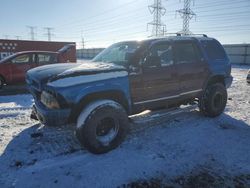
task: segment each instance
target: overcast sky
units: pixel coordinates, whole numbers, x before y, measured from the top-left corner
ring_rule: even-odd
[[[23,39],[29,39],[28,30],[26,26],[36,26],[36,33],[35,38],[38,40],[47,40],[45,33],[44,27],[54,27],[52,40],[59,41],[72,41],[77,42],[79,47],[82,35],[84,38],[86,47],[104,47],[114,42],[130,39],[142,39],[151,35],[151,27],[147,32],[147,23],[154,20],[148,9],[148,5],[152,4],[153,0],[64,0],[1,0],[0,23],[0,38],[5,38],[6,36],[10,39],[20,36]],[[194,33],[205,33],[220,40],[223,43],[250,43],[250,0],[196,0],[191,8],[198,15],[190,21],[190,30]],[[179,32],[182,28],[182,20],[180,15],[176,14],[176,10],[183,8],[183,1],[175,0],[162,0],[163,5],[167,10],[166,14],[161,18],[167,27],[167,32]]]

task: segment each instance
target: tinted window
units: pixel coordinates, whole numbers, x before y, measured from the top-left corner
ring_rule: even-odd
[[[191,43],[186,43],[186,42],[184,43],[179,43],[175,44],[175,53],[176,63],[190,63],[197,62],[198,58],[198,54],[199,55],[197,51],[197,47],[190,42]]]
[[[212,60],[222,59],[226,59],[226,55],[224,50],[222,46],[220,45],[215,41],[211,40],[212,41],[202,41],[202,44],[204,48],[208,55],[208,58]]]
[[[23,54],[25,55],[20,55],[16,57],[13,59],[12,58],[12,63],[19,63],[17,64],[22,63],[27,63],[32,62],[31,57],[31,55],[29,54]]]
[[[158,59],[161,66],[168,66],[173,64],[172,46],[173,45],[168,44],[158,44],[154,45],[150,50],[149,55],[151,57],[153,57],[153,59]]]
[[[38,54],[37,57],[39,65],[40,64],[44,64],[55,63],[55,55],[53,54]]]

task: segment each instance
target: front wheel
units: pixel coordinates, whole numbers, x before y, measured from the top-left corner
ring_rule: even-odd
[[[218,116],[224,111],[227,101],[227,91],[224,85],[220,83],[219,83],[208,86],[207,89],[205,91],[204,95],[200,98],[199,103],[199,107],[201,112],[205,115],[210,117],[214,117]]]
[[[81,144],[85,147],[91,152],[97,154],[105,153],[119,146],[124,139],[127,133],[128,129],[128,117],[126,112],[123,107],[119,104],[113,101],[109,100],[103,100],[101,101],[97,101],[92,103],[85,108],[83,110],[78,118],[77,123],[76,135]]]

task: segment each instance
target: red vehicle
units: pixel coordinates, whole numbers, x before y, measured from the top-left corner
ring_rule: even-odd
[[[40,66],[50,64],[60,63],[64,63],[69,62],[69,60],[66,53],[74,47],[74,45],[66,45],[58,51],[57,52],[45,51],[31,51],[19,52],[5,58],[6,59],[0,60],[0,88],[1,88],[6,84],[10,85],[15,84],[21,84],[25,82],[25,78],[26,72],[30,69]]]

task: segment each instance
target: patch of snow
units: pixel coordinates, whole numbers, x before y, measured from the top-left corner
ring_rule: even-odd
[[[68,77],[56,80],[57,81],[53,81],[47,84],[50,86],[57,87],[66,87],[74,85],[88,83],[97,81],[110,79],[115,78],[128,76],[128,73],[125,71],[114,71],[116,72],[98,73],[99,74],[85,75],[72,77]]]
[[[28,94],[27,95],[23,95],[7,96],[0,96],[0,109],[7,108],[25,107],[31,107],[33,102],[32,96]]]
[[[84,61],[86,62],[83,62],[78,66],[65,71],[63,73],[59,74],[59,76],[68,75],[74,73],[76,73],[84,71],[90,72],[98,70],[111,70],[120,69],[124,69],[124,67],[122,66],[116,65],[112,63],[105,63],[99,62],[99,63],[88,61]]]
[[[120,108],[120,105],[114,101],[110,100],[100,100],[96,101],[92,103],[87,106],[83,110],[79,116],[77,122],[77,128],[79,128],[84,125],[87,118],[96,108],[101,106],[104,105],[109,105],[115,108]]]

